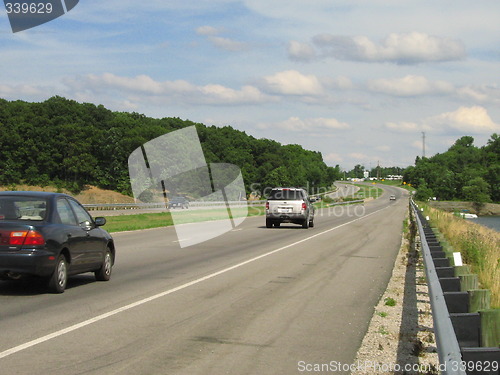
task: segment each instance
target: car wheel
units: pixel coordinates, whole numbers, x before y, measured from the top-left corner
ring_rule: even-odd
[[[273,223],[272,222],[270,219],[266,219],[266,228],[272,228]]]
[[[66,259],[64,255],[60,255],[57,261],[56,266],[54,272],[50,278],[48,284],[49,290],[54,293],[64,293],[67,283],[67,264]]]
[[[309,222],[309,227],[312,228],[314,227],[314,221],[312,218]]]
[[[307,229],[309,228],[309,220],[307,219],[305,219],[302,224],[302,228]]]
[[[107,281],[111,278],[112,268],[113,264],[112,255],[109,249],[105,253],[103,262],[101,268],[97,271],[95,271],[95,276],[97,281]]]
[[[281,224],[280,222],[275,222],[274,225],[275,228],[279,228]]]

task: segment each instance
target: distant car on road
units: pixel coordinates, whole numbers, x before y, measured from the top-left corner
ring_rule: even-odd
[[[168,209],[179,208],[184,209],[188,209],[189,207],[189,201],[187,198],[183,197],[174,197],[168,201]]]
[[[305,190],[300,188],[273,188],[269,196],[266,203],[266,227],[271,228],[272,226],[279,227],[281,223],[289,223],[300,224],[304,228],[314,227],[314,217],[315,209],[312,201]]]
[[[390,198],[390,200],[396,200],[396,196],[395,195],[391,195]]]
[[[25,276],[37,276],[46,281],[50,292],[63,293],[67,285],[68,276],[93,271],[98,281],[106,281],[110,279],[115,259],[115,248],[112,236],[101,228],[106,222],[104,217],[93,218],[77,200],[66,194],[43,192],[0,192],[0,279],[19,279]]]

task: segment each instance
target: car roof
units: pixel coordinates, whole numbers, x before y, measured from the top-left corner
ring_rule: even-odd
[[[26,196],[40,198],[47,198],[59,196],[64,197],[70,197],[69,195],[62,193],[49,192],[37,191],[2,191],[1,193],[0,191],[0,196]]]

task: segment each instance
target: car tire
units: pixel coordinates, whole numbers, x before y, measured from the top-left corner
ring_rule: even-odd
[[[281,224],[280,222],[275,222],[274,225],[275,228],[279,228]]]
[[[302,228],[307,229],[309,228],[309,220],[307,219],[305,219],[302,224]]]
[[[108,249],[105,254],[101,268],[99,270],[95,271],[95,277],[97,281],[106,281],[110,280],[111,275],[112,271],[113,261],[111,251]]]
[[[67,268],[67,263],[66,259],[64,255],[60,255],[57,261],[55,269],[53,273],[50,277],[48,281],[48,287],[50,292],[59,294],[64,292],[66,288],[68,275]]]
[[[266,219],[266,228],[272,228],[273,224],[273,223],[270,219]]]
[[[314,221],[312,218],[309,222],[309,227],[312,228],[314,227]]]

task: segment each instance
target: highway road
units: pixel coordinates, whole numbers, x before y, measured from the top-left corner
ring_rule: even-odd
[[[381,198],[365,204],[318,211],[314,227],[307,230],[292,224],[266,230],[264,217],[247,218],[239,227],[222,236],[192,247],[180,248],[173,227],[115,234],[117,258],[111,281],[97,283],[91,273],[71,278],[66,293],[59,295],[46,294],[43,287],[24,282],[0,281],[0,374],[107,374],[133,375],[171,374],[297,374],[314,365],[338,363],[342,365],[351,364],[364,335],[376,304],[387,285],[400,244],[402,224],[408,206],[407,193],[398,188],[384,187],[386,191]],[[399,198],[389,202],[390,193]]]

